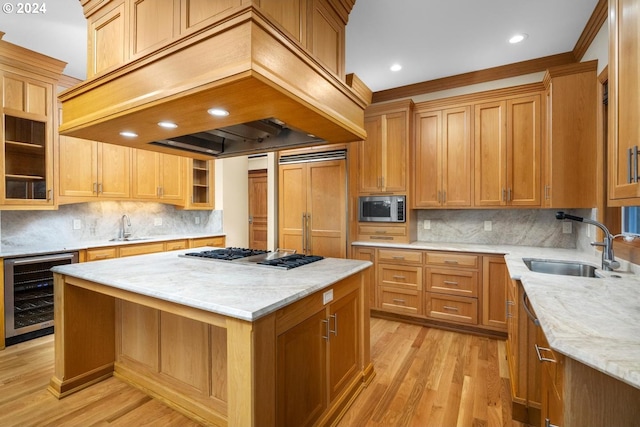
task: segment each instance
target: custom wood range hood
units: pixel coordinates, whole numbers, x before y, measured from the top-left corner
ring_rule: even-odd
[[[321,144],[350,142],[365,139],[364,110],[371,102],[371,91],[354,75],[344,76],[344,33],[347,19],[355,0],[287,0],[292,9],[281,6],[282,0],[243,0],[199,2],[196,10],[196,0],[178,0],[155,2],[148,0],[80,0],[89,23],[88,80],[61,93],[62,116],[59,134],[203,159],[240,155]],[[338,32],[330,38],[336,63],[328,66],[318,48],[324,29],[315,16],[332,11]],[[214,107],[228,111],[228,116],[215,117],[207,112]],[[175,123],[178,128],[168,129],[157,125],[164,120]],[[195,12],[207,8],[209,16],[193,18]],[[279,22],[270,11],[282,10]],[[166,21],[170,29],[162,28],[162,18],[169,15]],[[291,22],[301,29],[296,33],[291,31]],[[120,132],[131,132],[138,136],[123,136]],[[168,36],[156,37],[161,31],[168,31]]]

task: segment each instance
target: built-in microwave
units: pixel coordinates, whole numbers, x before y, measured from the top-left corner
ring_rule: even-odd
[[[359,197],[359,221],[364,222],[405,222],[406,196],[390,196],[365,196]]]

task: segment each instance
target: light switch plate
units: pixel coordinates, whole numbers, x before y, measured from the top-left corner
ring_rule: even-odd
[[[158,217],[156,218],[154,218],[154,226],[162,226],[162,218]]]
[[[423,229],[427,230],[431,229],[431,224],[430,220],[424,220],[423,225]]]
[[[484,231],[492,231],[492,221],[484,221]]]
[[[333,289],[331,289],[323,293],[323,304],[325,305],[332,301],[333,301]]]
[[[562,232],[565,234],[571,234],[572,232],[572,223],[568,221],[566,221],[562,223]]]
[[[82,223],[80,219],[73,219],[73,229],[76,230],[80,230],[82,227]]]

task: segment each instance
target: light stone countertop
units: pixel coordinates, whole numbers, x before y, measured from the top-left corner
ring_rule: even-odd
[[[190,234],[168,235],[159,235],[144,237],[137,240],[119,241],[104,239],[89,241],[70,242],[57,244],[44,244],[41,242],[36,242],[32,245],[25,245],[15,246],[3,244],[0,248],[0,258],[5,258],[27,256],[38,255],[50,253],[75,251],[93,248],[120,246],[159,242],[184,239],[190,239],[208,237],[225,236],[225,233],[188,233]]]
[[[256,265],[238,264],[232,262],[180,257],[178,256],[195,249],[181,250],[53,267],[53,271],[78,278],[207,311],[248,321],[254,321],[262,317],[369,267],[371,262],[347,259],[328,258],[296,268],[287,270]],[[202,247],[198,251],[212,248]]]
[[[353,245],[428,250],[441,250],[495,254],[504,254],[511,279],[521,281],[550,346],[556,351],[639,389],[640,387],[640,277],[634,274],[597,270],[596,273],[605,277],[589,278],[531,272],[523,262],[523,258],[587,262],[599,268],[602,259],[577,250],[536,247],[472,244],[415,242],[410,244],[375,244],[368,242],[355,242]]]

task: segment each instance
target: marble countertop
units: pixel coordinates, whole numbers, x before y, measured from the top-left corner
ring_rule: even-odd
[[[287,305],[369,267],[371,262],[347,259],[328,258],[289,270],[285,270],[257,265],[237,264],[230,262],[187,258],[178,256],[194,249],[182,250],[53,267],[53,271],[105,285],[248,321],[254,321]]]
[[[504,254],[511,278],[522,282],[525,291],[551,347],[562,354],[635,387],[640,389],[640,277],[632,273],[596,270],[597,278],[589,278],[531,272],[523,262],[523,258],[534,258],[550,260],[579,261],[600,267],[601,258],[573,249],[557,249],[553,248],[497,245],[416,242],[409,244],[372,244],[368,242],[356,242],[355,245],[430,250],[444,250],[496,254]]]
[[[43,244],[40,242],[36,242],[32,245],[26,245],[14,246],[3,244],[0,248],[0,258],[4,258],[26,256],[36,255],[59,252],[74,251],[92,248],[108,247],[139,244],[167,241],[185,239],[219,236],[224,236],[224,233],[198,233],[196,234],[162,235],[142,237],[137,240],[119,241],[105,239],[56,244]]]

